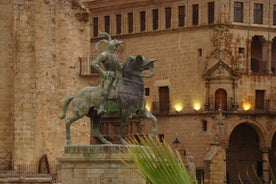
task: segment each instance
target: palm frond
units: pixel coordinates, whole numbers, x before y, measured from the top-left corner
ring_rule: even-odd
[[[136,138],[131,138],[129,142],[130,145],[128,147],[127,152],[131,159],[138,169],[138,173],[150,184],[163,184],[161,183],[168,184],[192,184],[193,182],[183,162],[179,153],[178,152],[174,153],[174,152],[166,142],[162,143],[160,141],[145,137],[140,137],[139,142]]]

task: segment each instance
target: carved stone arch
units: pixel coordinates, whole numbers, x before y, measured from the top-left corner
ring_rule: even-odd
[[[255,128],[254,129],[258,135],[260,144],[260,148],[267,147],[269,144],[270,146],[269,141],[265,136],[265,128],[259,123],[255,121],[249,119],[245,119],[236,122],[231,125],[232,126],[226,129],[228,130],[225,134],[225,138],[226,148],[227,146],[228,148],[231,135],[232,134],[234,129],[240,125],[244,123],[247,124],[253,128]]]
[[[275,176],[276,174],[276,127],[274,127],[271,131],[271,133],[269,137],[270,146],[268,150],[269,156],[268,154],[269,160],[269,161],[271,168],[272,175]]]
[[[270,144],[268,144],[269,148],[271,148],[272,142],[274,138],[275,135],[276,137],[276,126],[274,126],[274,128],[273,126],[269,132],[271,133],[267,136],[268,143]]]
[[[237,122],[233,123],[228,129],[229,132],[226,132],[227,139],[226,142],[227,146],[226,151],[226,162],[227,182],[234,183],[258,183],[259,179],[267,174],[267,169],[264,159],[268,154],[267,149],[267,140],[265,136],[265,127],[261,124],[259,122],[248,119],[242,119]]]

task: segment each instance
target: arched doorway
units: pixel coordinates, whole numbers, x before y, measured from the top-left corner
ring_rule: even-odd
[[[231,134],[229,142],[229,146],[226,150],[226,159],[227,179],[227,183],[231,184],[250,183],[259,183],[259,179],[262,180],[263,172],[262,151],[258,148],[260,148],[260,140],[258,135],[255,129],[247,123],[242,123],[235,128]]]
[[[271,148],[269,152],[269,163],[271,167],[270,174],[270,178],[276,177],[276,133],[275,133],[272,140]]]
[[[226,112],[227,108],[227,93],[224,89],[220,88],[217,91],[216,89],[215,96],[215,110],[222,109],[220,110],[225,110]]]

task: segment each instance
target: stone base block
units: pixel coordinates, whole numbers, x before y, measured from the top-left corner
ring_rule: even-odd
[[[58,159],[60,167],[60,176],[58,176],[61,184],[131,184],[145,184],[146,182],[138,175],[136,171],[136,167],[132,164],[127,154],[122,151],[128,146],[120,145],[71,145],[65,147],[65,152],[63,156]],[[129,165],[124,164],[122,161],[129,162]]]

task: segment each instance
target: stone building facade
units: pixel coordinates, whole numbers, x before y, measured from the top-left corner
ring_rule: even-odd
[[[184,160],[188,156],[194,158],[197,178],[200,183],[231,183],[250,182],[257,183],[259,179],[268,184],[271,180],[272,174],[276,175],[276,138],[275,134],[276,92],[276,0],[170,0],[108,1],[98,0],[94,1],[44,0],[39,1],[29,0],[5,0],[0,2],[1,14],[1,66],[0,70],[1,80],[0,96],[1,100],[0,169],[24,172],[35,172],[47,162],[51,174],[56,172],[56,158],[62,154],[65,143],[65,133],[64,122],[58,119],[64,98],[73,94],[83,86],[99,84],[100,78],[89,66],[89,62],[99,55],[100,51],[95,51],[94,46],[101,38],[98,30],[109,32],[113,38],[123,41],[123,47],[118,51],[123,63],[129,55],[141,54],[147,58],[155,58],[156,76],[145,80],[145,87],[147,108],[157,117],[159,126],[158,137],[170,143],[180,151]],[[87,117],[72,125],[72,139],[75,144],[97,143],[92,134],[90,141],[90,121]],[[132,118],[125,136],[150,133],[152,127],[149,121]],[[106,117],[101,131],[114,141],[118,130],[119,120],[115,117]],[[99,50],[105,49],[103,44]]]

